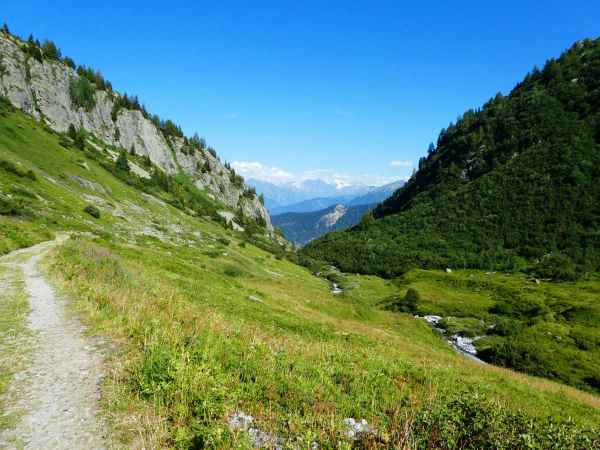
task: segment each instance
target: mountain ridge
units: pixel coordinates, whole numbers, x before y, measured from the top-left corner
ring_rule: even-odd
[[[543,277],[573,279],[586,270],[594,270],[600,266],[600,241],[597,231],[600,226],[600,194],[598,186],[600,162],[600,39],[579,41],[557,59],[550,59],[542,70],[536,68],[506,96],[498,94],[480,109],[467,111],[457,122],[441,132],[437,144],[419,163],[419,169],[401,189],[374,210],[373,219],[342,233],[332,233],[312,242],[303,250],[307,256],[324,259],[347,271],[378,274],[389,277],[401,275],[410,267],[438,268],[455,267],[532,271]]]
[[[31,37],[28,42],[4,31],[0,33],[0,94],[8,99],[12,105],[46,124],[54,131],[67,132],[72,126],[76,130],[84,129],[107,144],[122,148],[145,157],[167,174],[174,175],[181,172],[190,177],[197,189],[206,191],[209,195],[248,218],[256,220],[272,232],[270,216],[256,194],[228,164],[221,163],[215,151],[206,145],[202,139],[185,137],[179,128],[170,120],[162,121],[156,116],[151,116],[135,97],[130,98],[113,91],[111,85],[99,73],[82,66],[77,67],[70,58],[63,58],[54,44],[46,40],[43,47]]]

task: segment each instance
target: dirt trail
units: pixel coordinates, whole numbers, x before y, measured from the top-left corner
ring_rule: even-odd
[[[84,337],[82,325],[66,314],[64,301],[58,297],[39,271],[38,263],[50,248],[64,241],[68,237],[60,236],[54,241],[43,243],[30,248],[16,251],[0,259],[1,264],[21,269],[31,310],[27,324],[34,334],[34,346],[25,370],[15,375],[10,390],[11,397],[18,400],[9,406],[9,413],[21,414],[14,428],[0,433],[0,448],[14,449],[106,449],[104,426],[96,414],[99,396],[99,382],[102,376],[102,358],[89,339]]]

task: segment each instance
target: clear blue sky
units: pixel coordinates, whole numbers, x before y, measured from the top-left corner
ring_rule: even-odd
[[[411,173],[406,164],[390,165],[390,161],[417,161],[442,128],[468,108],[477,107],[498,91],[505,93],[536,64],[540,66],[581,38],[600,36],[600,2],[589,1],[428,1],[410,2],[344,1],[205,2],[177,1],[71,1],[3,0],[0,16],[18,34],[52,39],[75,61],[101,70],[117,90],[138,94],[150,111],[175,120],[189,134],[197,130],[228,161],[251,161],[279,168],[296,176],[315,170],[332,171],[367,180],[399,178]]]

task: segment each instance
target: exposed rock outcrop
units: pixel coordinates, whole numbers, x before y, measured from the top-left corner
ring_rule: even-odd
[[[337,223],[345,214],[348,208],[342,204],[338,204],[331,212],[323,216],[319,221],[316,227],[331,227]]]
[[[44,122],[55,131],[66,132],[70,125],[85,129],[99,139],[108,144],[127,149],[135,148],[137,154],[148,157],[157,166],[170,175],[182,171],[191,177],[198,189],[207,191],[211,197],[237,212],[265,224],[268,230],[272,230],[269,214],[256,195],[244,183],[236,182],[232,171],[206,150],[189,149],[184,138],[166,138],[153,122],[140,111],[121,108],[115,114],[114,105],[119,93],[95,90],[95,105],[89,110],[74,105],[71,100],[70,85],[78,76],[77,72],[62,61],[45,59],[41,62],[27,54],[21,47],[25,44],[16,38],[0,33],[0,62],[4,70],[0,72],[0,94],[8,99],[14,106]]]

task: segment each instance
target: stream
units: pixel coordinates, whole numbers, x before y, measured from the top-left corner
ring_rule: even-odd
[[[446,341],[456,350],[464,356],[469,359],[482,364],[486,364],[485,362],[477,357],[477,351],[473,343],[483,336],[470,337],[466,337],[456,334],[451,336],[447,335],[446,330],[439,326],[439,322],[442,320],[442,316],[430,315],[425,316],[417,316],[424,319],[425,319],[432,328],[443,336]]]
[[[338,295],[344,292],[339,286],[336,282],[332,282],[332,289],[331,291],[333,295]]]
[[[467,337],[456,334],[452,335],[448,335],[445,329],[441,327],[439,323],[443,319],[441,316],[433,315],[426,315],[424,316],[415,316],[423,319],[451,345],[458,352],[465,357],[471,360],[482,364],[486,364],[485,362],[477,357],[477,351],[474,342],[483,337],[484,336]],[[334,295],[341,295],[344,291],[336,282],[331,280],[331,293]],[[322,276],[320,272],[315,275]],[[330,268],[333,270],[338,270],[333,267]]]

